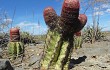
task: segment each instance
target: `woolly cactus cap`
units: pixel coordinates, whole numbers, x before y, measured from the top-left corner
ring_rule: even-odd
[[[15,28],[11,28],[10,31],[10,40],[13,41],[19,41],[20,39],[20,34],[19,30],[21,29]]]
[[[63,4],[63,8],[66,8],[72,11],[79,10],[80,7],[79,0],[65,0]]]
[[[52,7],[48,7],[44,9],[44,16],[48,15],[50,13],[56,13],[54,9]]]
[[[10,31],[10,33],[18,33],[19,35],[19,29],[17,28],[11,28]]]
[[[87,21],[87,16],[84,14],[79,14],[79,17],[78,18],[83,25],[85,25]]]
[[[55,20],[56,22],[57,16],[57,15],[55,11],[52,7],[48,7],[44,9],[44,14],[43,12],[44,18],[44,19],[46,23],[49,27],[51,27],[55,25],[54,22]]]
[[[76,20],[77,20],[79,15],[79,11],[80,5],[79,0],[64,0],[63,7],[62,5],[61,17],[61,21],[65,22],[63,23],[69,25],[70,25],[74,24],[73,26],[75,26],[75,24],[74,22],[76,22]]]
[[[78,21],[76,25],[75,32],[74,30],[75,33],[80,31],[85,25],[87,21],[87,16],[84,14],[79,14]]]

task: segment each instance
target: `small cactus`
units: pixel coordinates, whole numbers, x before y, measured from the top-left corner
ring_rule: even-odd
[[[24,48],[22,47],[24,47],[22,42],[20,42],[20,38],[19,29],[15,28],[11,28],[13,29],[10,29],[10,42],[8,44],[8,51],[9,53],[12,57],[14,59],[20,55],[21,54],[23,54]]]
[[[77,49],[82,47],[82,40],[81,31],[77,32],[76,31],[74,38],[74,49]]]

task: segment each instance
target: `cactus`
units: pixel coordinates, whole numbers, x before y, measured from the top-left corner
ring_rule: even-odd
[[[13,57],[11,58],[14,59],[24,52],[23,44],[24,43],[20,42],[20,36],[19,29],[17,28],[11,28],[10,31],[10,42],[8,44],[8,50],[9,54]]]
[[[15,43],[13,42],[9,42],[8,45],[8,51],[10,55],[11,57],[12,55],[12,59],[15,59],[16,57],[17,51],[16,53],[17,48],[16,50],[17,47],[15,47]]]
[[[79,6],[80,8],[79,0],[64,0],[63,6],[62,9],[61,16],[57,16],[56,12],[55,11],[52,7],[49,7],[44,10],[44,19],[49,28],[46,39],[45,43],[46,43],[44,51],[44,54],[41,61],[41,70],[67,70],[69,69],[69,65],[70,61],[69,61],[71,57],[72,50],[74,46],[74,33],[75,33],[81,30],[85,25],[87,21],[87,19],[86,15],[82,14],[79,14]]]
[[[75,32],[74,43],[74,49],[77,49],[82,47],[82,40],[81,31],[80,31],[76,33]]]
[[[9,42],[8,45],[8,51],[10,55],[10,57],[11,55],[13,59],[14,57],[14,59],[19,56],[19,55],[23,53],[23,43],[19,42]]]

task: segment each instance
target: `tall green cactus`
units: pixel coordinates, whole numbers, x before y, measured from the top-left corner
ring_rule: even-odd
[[[41,70],[68,70],[69,68],[69,63],[70,63],[69,61],[71,57],[71,55],[74,45],[74,33],[75,33],[81,30],[85,25],[87,21],[87,19],[86,15],[82,14],[79,15],[79,7],[80,5],[78,0],[64,0],[63,6],[62,9],[61,16],[57,16],[56,12],[55,11],[52,7],[49,7],[44,10],[44,17],[45,21],[49,28],[47,35],[46,42],[45,40],[46,45],[45,46],[43,59],[41,61]]]

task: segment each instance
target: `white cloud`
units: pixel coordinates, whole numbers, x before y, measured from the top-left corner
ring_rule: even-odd
[[[110,9],[107,9],[106,12],[110,13]]]
[[[17,26],[21,28],[29,26],[39,26],[37,25],[39,24],[26,21],[22,21],[24,22],[20,22],[20,23],[15,26]]]
[[[94,15],[103,15],[105,13],[102,11],[98,11],[100,12],[95,12]]]
[[[9,23],[13,22],[12,21],[12,19],[8,18],[9,19],[4,19],[4,22]]]
[[[110,21],[107,22],[110,23]]]
[[[48,28],[44,27],[43,26],[38,24],[39,23],[27,22],[29,21],[25,21],[21,22],[15,26],[20,27],[20,30],[23,31],[29,32],[31,34],[35,34],[33,35],[38,34],[43,34],[47,33]]]
[[[93,15],[91,14],[87,14],[88,17],[91,17]]]
[[[95,9],[96,11],[100,9],[98,7],[94,7],[94,11]]]
[[[102,4],[102,6],[100,7],[105,8],[110,8],[110,5],[108,4]]]

